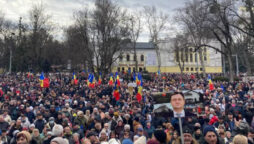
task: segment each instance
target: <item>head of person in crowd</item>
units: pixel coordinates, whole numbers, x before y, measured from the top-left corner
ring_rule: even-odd
[[[78,133],[75,133],[71,136],[73,136],[73,140],[75,144],[76,143],[79,142],[80,136]]]
[[[62,125],[57,124],[55,125],[54,126],[52,130],[52,132],[53,136],[60,137],[64,136],[63,135],[64,130]]]
[[[215,144],[219,143],[219,139],[216,131],[214,127],[210,125],[209,125],[205,127],[203,131],[203,134],[205,142],[209,144]]]
[[[90,140],[91,143],[94,143],[97,139],[97,133],[96,133],[92,131],[91,131],[89,132],[88,133],[86,137]]]
[[[53,139],[52,139],[50,143],[51,144],[69,144],[68,140],[61,137],[57,137]]]
[[[160,144],[164,144],[166,141],[167,137],[166,133],[162,130],[155,130],[154,133],[153,137],[151,138],[155,140]]]
[[[29,132],[25,131],[22,131],[18,133],[16,137],[16,140],[17,144],[29,144],[32,138]]]
[[[233,140],[233,144],[248,144],[248,140],[246,136],[238,134],[239,135],[234,136]]]

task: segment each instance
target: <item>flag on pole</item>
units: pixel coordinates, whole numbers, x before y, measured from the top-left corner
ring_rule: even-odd
[[[209,90],[212,90],[210,91],[214,90],[214,87],[210,74],[208,76],[209,86]]]
[[[138,87],[141,83],[142,77],[140,73],[138,73],[138,77],[136,79],[136,83]]]
[[[136,98],[139,103],[142,99],[142,94],[143,86],[142,88],[143,84],[142,79],[140,81],[140,85],[138,87],[138,91],[136,95]]]
[[[87,84],[89,88],[94,88],[95,87],[94,76],[94,75],[90,73],[87,81]]]
[[[116,79],[113,93],[113,95],[116,101],[118,101],[120,99],[120,95],[119,88],[120,84],[119,86],[117,81]]]
[[[77,85],[78,84],[78,80],[76,75],[74,71],[73,73],[72,80],[74,85]]]
[[[117,71],[115,76],[116,78],[117,85],[120,87],[120,79],[118,74]]]
[[[101,76],[101,72],[100,72],[98,80],[98,84],[101,85],[102,81]]]
[[[49,78],[45,78],[44,75],[44,73],[42,72],[39,79],[40,83],[40,87],[44,88],[48,88],[50,84]]]
[[[113,74],[111,74],[110,77],[110,79],[108,83],[110,86],[113,86]]]

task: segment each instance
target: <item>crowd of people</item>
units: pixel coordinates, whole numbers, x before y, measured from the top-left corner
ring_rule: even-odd
[[[128,85],[134,79],[128,74],[124,73],[120,74],[121,82],[119,89],[120,99],[117,101],[113,95],[114,86],[108,85],[109,77],[103,78],[101,84],[95,84],[94,88],[88,88],[87,81],[88,74],[82,73],[77,74],[78,83],[74,84],[72,80],[72,74],[58,73],[53,73],[46,75],[50,80],[50,85],[47,89],[40,86],[38,75],[28,75],[25,73],[17,73],[9,75],[5,74],[0,75],[0,144],[109,144],[183,144],[228,144],[232,143],[237,144],[254,144],[254,82],[233,82],[213,81],[214,89],[210,89],[207,79],[187,74],[183,75],[177,74],[162,74],[157,76],[154,74],[150,74],[150,79],[142,79],[143,88],[141,101],[136,101],[136,94],[139,90],[135,87],[133,92],[129,92]],[[179,119],[175,118],[170,112],[154,112],[154,106],[156,103],[153,98],[154,93],[182,91],[184,89],[200,91],[200,96],[201,104],[191,109],[185,109],[184,117],[182,118],[182,134],[181,134]]]

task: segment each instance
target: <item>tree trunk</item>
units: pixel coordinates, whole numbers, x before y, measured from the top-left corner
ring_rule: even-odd
[[[229,54],[227,56],[229,64],[229,74],[230,82],[233,82],[234,80],[234,73],[232,60],[232,56],[233,55]]]
[[[158,71],[160,71],[161,65],[161,58],[159,49],[157,44],[155,45],[156,51],[156,52],[158,63]]]
[[[133,46],[134,50],[134,54],[135,60],[134,58],[135,64],[135,69],[138,73],[138,63],[136,49],[136,42],[134,42],[133,44],[134,48]]]

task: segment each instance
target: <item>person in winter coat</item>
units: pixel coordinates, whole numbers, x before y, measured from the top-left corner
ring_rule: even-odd
[[[43,140],[40,136],[39,130],[38,129],[34,129],[32,133],[32,140],[36,141],[37,144],[42,144]]]
[[[35,120],[34,125],[35,123],[35,128],[39,129],[39,132],[42,133],[44,127],[46,123],[46,122],[43,118],[42,114],[40,113],[38,113],[37,116],[37,120]]]
[[[77,117],[74,119],[74,123],[78,123],[80,127],[80,128],[84,130],[86,125],[86,120],[82,111],[80,111],[77,113]]]

